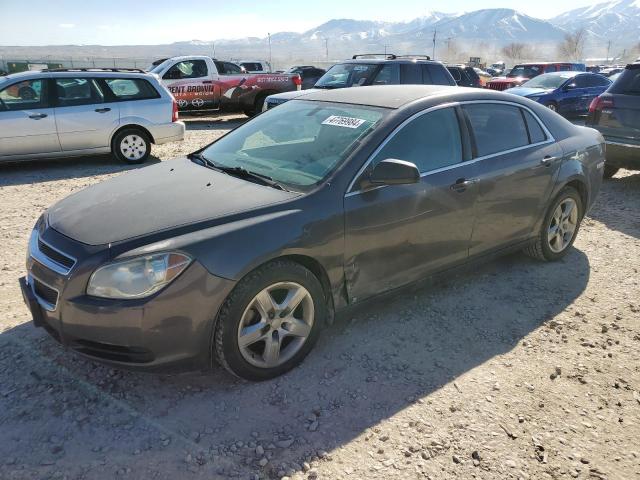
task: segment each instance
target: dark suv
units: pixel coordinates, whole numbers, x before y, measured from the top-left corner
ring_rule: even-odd
[[[430,60],[429,56],[421,55],[366,54],[354,55],[351,59],[332,66],[317,82],[312,88],[304,91],[288,92],[269,96],[264,103],[263,110],[267,110],[288,101],[321,89],[332,89],[363,86],[380,85],[407,84],[447,85],[455,86],[456,82],[451,74],[442,63]]]
[[[587,125],[600,131],[605,139],[607,147],[605,172],[604,173],[605,178],[611,178],[621,167],[640,171],[640,63],[634,63],[627,66],[614,83],[602,94],[591,102],[587,119]]]
[[[470,87],[481,88],[482,84],[480,77],[473,68],[465,65],[447,65],[446,68],[451,74],[455,81],[458,86],[466,87]]]

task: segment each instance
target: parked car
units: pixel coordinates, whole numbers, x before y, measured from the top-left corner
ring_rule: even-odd
[[[599,74],[584,72],[555,72],[540,75],[526,82],[521,86],[505,90],[506,93],[523,96],[540,103],[552,110],[566,117],[578,116],[587,114],[592,100],[606,90],[612,84],[609,79]]]
[[[244,68],[246,72],[251,73],[271,73],[272,69],[270,63],[266,61],[262,60],[242,60],[237,64]]]
[[[249,116],[261,111],[266,96],[276,93],[299,90],[301,86],[301,77],[296,74],[253,74],[244,72],[240,66],[232,62],[222,61],[203,56],[181,56],[167,59],[149,71],[158,76],[177,100],[180,111],[209,111],[242,112]]]
[[[626,66],[624,70],[605,92],[591,102],[586,123],[587,125],[600,131],[604,137],[607,145],[606,162],[604,173],[605,178],[610,178],[621,168],[640,170],[640,63],[635,63]]]
[[[505,62],[503,61],[499,61],[494,63],[488,68],[498,73],[495,74],[496,76],[501,75],[505,72],[507,68]],[[489,71],[489,69],[486,70]]]
[[[263,111],[269,109],[295,98],[320,90],[377,85],[416,84],[456,85],[455,81],[443,63],[431,61],[428,56],[421,55],[417,56],[411,55],[400,56],[391,54],[380,55],[372,54],[363,54],[361,55],[354,55],[352,59],[334,65],[319,79],[312,89],[269,96],[264,103]]]
[[[537,63],[525,63],[515,65],[505,77],[500,77],[492,79],[487,85],[488,88],[501,91],[518,86],[535,77],[544,73],[549,73],[559,71],[586,71],[585,65],[580,63],[543,62]]]
[[[624,67],[619,66],[621,67],[609,67],[601,70],[601,74],[606,76],[609,77],[616,74],[621,73],[624,69]]]
[[[447,69],[451,74],[455,81],[458,86],[467,87],[482,87],[482,83],[480,77],[473,68],[465,65],[446,65]]]
[[[475,73],[479,76],[481,85],[482,87],[486,87],[486,85],[494,76],[494,75],[478,67],[474,67],[473,70],[474,68]]]
[[[53,69],[55,70],[29,71],[0,77],[0,162],[47,157],[61,157],[111,153],[125,163],[140,163],[145,161],[151,153],[151,145],[183,140],[185,125],[178,120],[177,104],[169,92],[155,77],[140,70],[120,69]]]
[[[27,277],[19,281],[36,325],[43,327],[65,346],[88,357],[122,367],[150,369],[209,367],[215,357],[231,373],[250,380],[263,380],[282,374],[302,361],[336,312],[387,291],[490,256],[520,249],[543,261],[562,259],[574,242],[583,216],[588,212],[601,186],[604,151],[603,137],[592,129],[576,126],[535,102],[499,92],[443,86],[394,85],[317,91],[262,114],[188,157],[123,174],[75,193],[49,208],[36,223],[28,246]]]
[[[302,79],[302,90],[311,89],[316,83],[326,72],[326,70],[312,66],[294,66],[286,71],[286,73],[293,74],[299,74]]]

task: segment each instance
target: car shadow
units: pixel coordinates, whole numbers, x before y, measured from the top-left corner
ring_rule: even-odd
[[[92,177],[142,168],[158,163],[160,159],[152,154],[144,164],[127,165],[110,155],[111,154],[102,155],[36,160],[0,164],[0,187],[47,182],[67,179]]]
[[[633,172],[629,176],[629,171],[621,170],[622,174],[617,175],[610,179],[605,180],[595,204],[589,213],[589,217],[604,224],[611,229],[636,238],[640,238],[640,173]]]
[[[187,131],[197,131],[206,130],[210,131],[229,130],[238,127],[244,123],[249,119],[245,116],[239,117],[235,116],[215,117],[181,116],[179,120],[184,121]]]
[[[430,395],[476,367],[516,348],[523,338],[572,304],[584,291],[589,280],[590,262],[583,252],[575,249],[557,263],[539,263],[517,253],[430,286],[412,286],[356,308],[330,326],[303,364],[282,377],[262,383],[247,383],[234,378],[217,366],[208,374],[159,375],[121,371],[88,361],[64,349],[40,330],[26,323],[0,334],[0,425],[0,458],[18,458],[28,469],[44,474],[58,469],[70,474],[91,470],[91,478],[113,478],[113,468],[127,468],[133,479],[151,475],[150,464],[155,468],[154,478],[176,478],[187,468],[205,475],[249,477],[250,473],[263,470],[271,479],[283,462],[297,470],[309,453],[324,450],[330,453],[417,402],[429,401]],[[254,454],[256,444],[263,445],[271,459],[263,469]],[[51,453],[51,441],[42,446],[41,439],[56,436],[65,454]],[[99,467],[108,460],[110,470]],[[56,465],[47,467],[42,458]]]

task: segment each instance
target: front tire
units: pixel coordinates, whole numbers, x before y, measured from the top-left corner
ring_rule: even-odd
[[[278,260],[260,267],[240,281],[223,304],[217,319],[212,348],[219,363],[231,373],[246,380],[259,381],[270,379],[283,374],[302,362],[316,342],[327,316],[327,305],[321,284],[312,272],[300,264],[286,260]]]
[[[544,261],[556,261],[565,256],[574,242],[577,235],[584,212],[581,198],[579,193],[575,188],[568,186],[562,189],[548,210],[538,235],[534,243],[525,249],[525,253],[534,258]]]
[[[138,128],[125,128],[116,134],[113,139],[111,149],[114,156],[119,160],[128,164],[140,164],[145,162],[148,158],[151,152],[151,142],[149,137],[146,132]]]

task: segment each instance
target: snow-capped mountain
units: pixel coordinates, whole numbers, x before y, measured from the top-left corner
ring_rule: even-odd
[[[555,25],[569,31],[573,31],[584,27],[591,36],[603,39],[609,39],[618,42],[627,40],[631,43],[636,42],[640,39],[640,0],[615,0],[569,11],[549,20]]]
[[[430,30],[437,29],[438,35],[455,38],[462,38],[466,40],[478,40],[490,43],[498,43],[503,44],[516,41],[541,42],[553,42],[561,39],[566,32],[544,20],[534,18],[512,9],[501,8],[497,9],[483,9],[442,19],[430,26]]]

